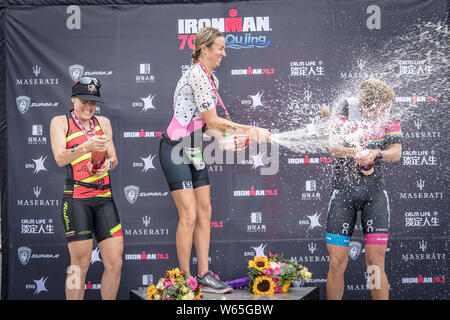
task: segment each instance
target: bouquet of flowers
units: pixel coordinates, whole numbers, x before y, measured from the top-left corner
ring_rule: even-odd
[[[288,260],[276,254],[272,255],[270,252],[268,257],[256,257],[248,262],[248,274],[250,278],[249,287],[250,293],[259,295],[268,294],[274,294],[287,293],[292,281],[299,281],[303,279],[307,281],[310,280],[312,275],[307,268],[300,265],[293,259]]]
[[[156,286],[151,284],[147,289],[147,300],[197,300],[201,299],[201,290],[196,280],[192,276],[188,276],[185,272],[176,268],[166,272],[166,275],[162,278],[160,278]]]

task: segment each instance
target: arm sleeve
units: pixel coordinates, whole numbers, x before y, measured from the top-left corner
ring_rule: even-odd
[[[401,144],[403,140],[403,135],[401,127],[400,121],[396,120],[389,122],[386,128],[386,134],[385,132],[387,142],[390,144]]]

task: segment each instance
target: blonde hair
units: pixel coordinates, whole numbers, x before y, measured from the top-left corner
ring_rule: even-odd
[[[194,41],[194,45],[195,47],[193,52],[191,56],[191,64],[193,64],[197,63],[201,53],[201,49],[202,45],[206,45],[206,47],[210,48],[213,44],[216,39],[220,37],[224,37],[223,33],[216,29],[211,27],[203,27],[196,35],[196,37]]]
[[[393,100],[395,96],[395,93],[393,89],[380,80],[375,78],[369,78],[361,83],[360,88],[360,104],[368,108],[375,104],[376,105],[380,103],[384,103]]]

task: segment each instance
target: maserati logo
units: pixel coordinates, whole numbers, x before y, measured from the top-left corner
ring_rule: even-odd
[[[312,242],[308,244],[308,249],[311,253],[312,255],[317,249],[317,244],[313,242]]]
[[[356,260],[359,256],[361,252],[361,243],[352,241],[352,242],[349,243],[349,256],[352,260]]]
[[[304,98],[309,104],[310,98],[311,100],[312,95],[311,91],[307,90],[304,90]]]
[[[357,65],[361,71],[362,71],[365,65],[366,65],[366,61],[364,60],[357,60]]]
[[[142,221],[145,227],[148,227],[150,225],[151,217],[145,216],[146,217],[142,217]]]
[[[27,247],[21,247],[19,248],[18,249],[18,254],[19,260],[21,263],[21,264],[25,266],[29,261],[31,256],[31,249]]]
[[[16,85],[21,85],[19,86],[26,85],[58,85],[59,83],[59,79],[57,78],[38,78],[41,74],[42,67],[37,65],[36,65],[32,67],[32,71],[34,75],[37,78],[29,78],[31,77],[23,78],[17,78],[16,81]]]
[[[38,159],[31,159],[34,161],[35,165],[35,169],[33,173],[34,174],[36,174],[40,172],[41,171],[46,171],[48,170],[44,167],[44,163],[47,157],[47,156],[44,157],[42,156]]]
[[[415,119],[414,122],[414,124],[418,131],[419,130],[420,130],[422,126],[422,120],[418,119]]]
[[[34,195],[38,198],[40,195],[42,188],[38,186],[34,187],[33,186],[33,191]]]
[[[80,65],[73,65],[69,66],[69,72],[71,77],[74,82],[76,82],[81,79],[84,73],[84,66]]]
[[[427,247],[427,242],[423,240],[420,242],[419,243],[419,248],[423,251],[421,252],[425,252]]]
[[[417,182],[416,180],[416,184],[418,188],[422,191],[425,185],[425,181],[421,179],[420,178]]]
[[[130,204],[134,204],[137,200],[139,195],[139,187],[134,185],[128,185],[130,186],[126,186],[124,189],[125,196],[127,200]]]
[[[36,65],[32,67],[33,72],[36,77],[38,77],[38,75],[39,75],[41,71],[41,67]]]
[[[20,114],[25,114],[29,109],[31,102],[31,101],[30,97],[26,96],[18,96],[16,99],[16,103],[18,110],[22,113]]]

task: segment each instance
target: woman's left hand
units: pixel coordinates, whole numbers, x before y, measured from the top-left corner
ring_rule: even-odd
[[[98,169],[94,171],[93,168],[93,166],[91,162],[90,161],[87,165],[88,172],[91,174],[99,177],[103,175],[111,168],[111,164],[110,160],[106,160],[104,164]]]

